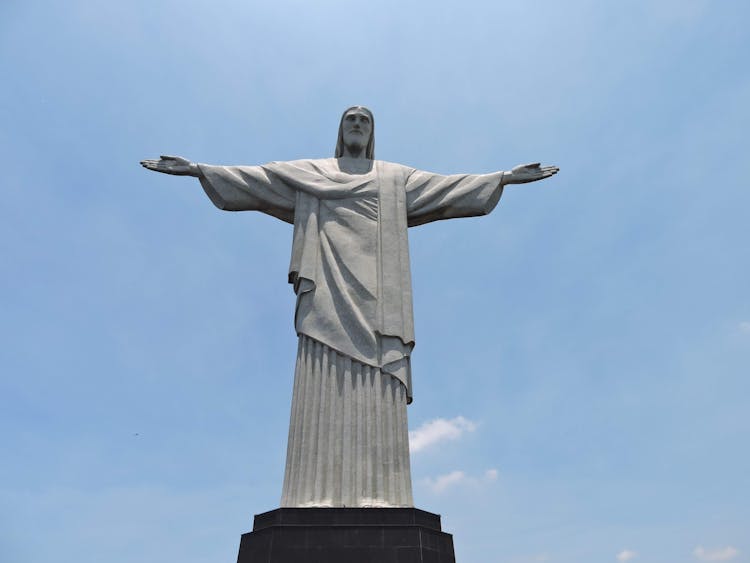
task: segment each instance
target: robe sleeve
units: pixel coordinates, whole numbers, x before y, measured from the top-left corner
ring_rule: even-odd
[[[218,166],[199,164],[201,173],[200,182],[205,192],[215,206],[225,211],[238,211],[253,210],[262,212],[280,219],[288,223],[294,223],[294,211],[297,191],[285,180],[265,166]]]
[[[478,216],[490,213],[498,203],[503,189],[501,183],[503,172],[479,175],[462,174],[452,175],[441,175],[423,171],[415,170],[408,176],[406,183],[406,191],[408,226],[417,226],[434,221],[453,218]]]

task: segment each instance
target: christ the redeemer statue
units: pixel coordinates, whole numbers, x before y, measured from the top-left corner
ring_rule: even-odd
[[[559,168],[532,164],[518,166],[509,171],[478,175],[440,175],[389,162],[374,160],[374,120],[370,110],[357,105],[344,112],[340,123],[335,158],[271,163],[260,166],[217,166],[193,163],[180,157],[163,156],[158,160],[142,160],[143,167],[159,172],[197,177],[209,198],[220,209],[230,211],[258,210],[294,225],[289,281],[296,294],[295,328],[299,338],[284,482],[281,507],[413,507],[410,470],[406,405],[412,401],[410,354],[415,344],[407,228],[438,220],[489,214],[497,204],[504,185],[530,182],[553,176]]]

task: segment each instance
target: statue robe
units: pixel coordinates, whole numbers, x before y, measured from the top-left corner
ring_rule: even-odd
[[[369,173],[351,174],[340,171],[337,159],[272,162],[263,166],[228,167],[200,165],[203,187],[213,203],[221,209],[231,211],[258,210],[295,225],[289,277],[297,295],[295,322],[296,331],[364,364],[377,367],[399,379],[406,386],[409,401],[412,397],[409,356],[414,344],[412,297],[407,228],[437,220],[488,214],[500,199],[502,172],[484,175],[437,175],[392,163],[375,160]]]
[[[200,165],[202,186],[214,205],[228,211],[258,210],[294,225],[289,279],[297,296],[295,327],[300,338],[285,482],[282,506],[411,506],[406,417],[398,398],[402,393],[407,403],[412,401],[410,356],[414,341],[411,283],[407,228],[437,220],[488,214],[496,205],[502,193],[502,172],[483,175],[439,175],[388,162],[374,160],[368,173],[354,174],[341,170],[337,158],[270,163],[262,166],[220,166]],[[339,447],[336,457],[349,458],[349,470],[336,462],[321,466],[321,439],[358,423],[346,420],[336,428],[318,426],[326,408],[333,417],[345,417],[341,399],[325,406],[317,396],[318,412],[312,414],[304,407],[319,390],[310,391],[313,364],[334,379],[343,398],[343,387],[358,372],[365,381],[391,376],[404,388],[400,390],[388,381],[376,392],[395,397],[395,403],[379,414],[360,412],[372,424],[375,416],[379,434],[371,439],[382,441],[384,435],[392,435],[394,444],[370,445],[383,454],[375,459],[361,459]],[[320,367],[323,357],[354,361],[348,372],[339,366]],[[384,471],[398,474],[390,492],[377,483]],[[359,470],[364,481],[344,478],[316,484],[316,479],[330,480],[331,473],[356,474]],[[354,482],[347,493],[340,480]],[[354,389],[351,396],[362,398],[361,390]],[[352,449],[362,449],[353,438]]]

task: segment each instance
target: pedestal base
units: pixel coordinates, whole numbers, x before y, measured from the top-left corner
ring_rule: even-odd
[[[282,508],[254,516],[253,531],[242,535],[237,563],[455,563],[452,535],[442,532],[438,515],[412,508]]]

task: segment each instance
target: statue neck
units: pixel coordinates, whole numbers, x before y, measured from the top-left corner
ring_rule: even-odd
[[[345,145],[343,151],[342,157],[347,158],[358,160],[366,160],[366,147],[359,145]]]

